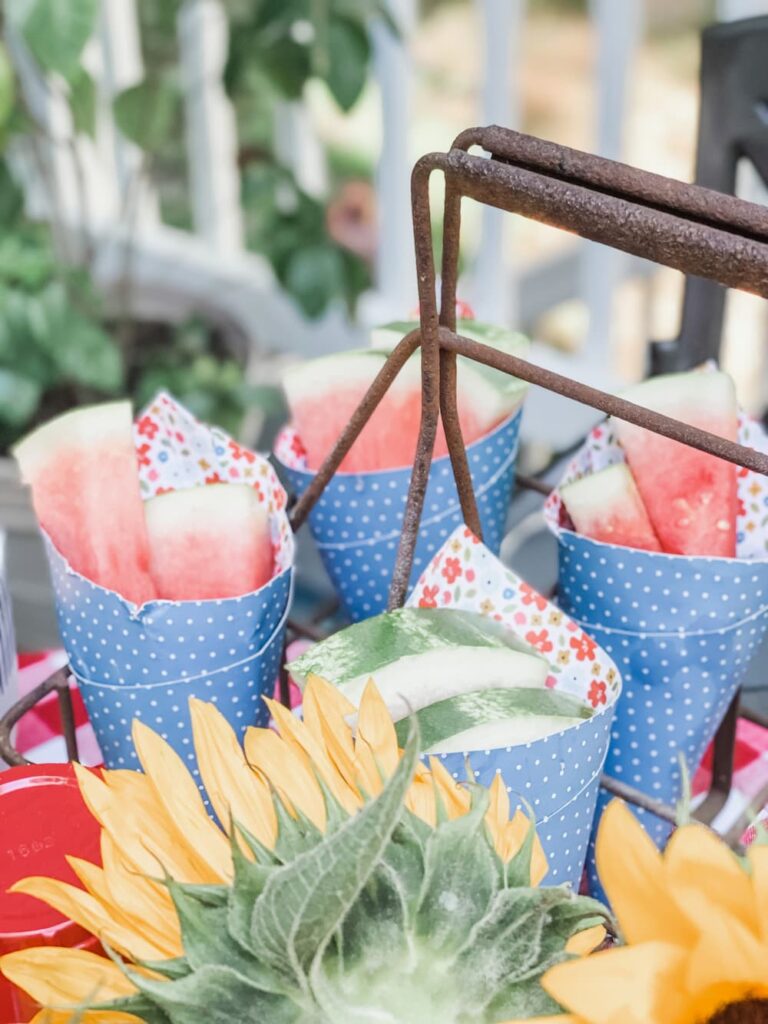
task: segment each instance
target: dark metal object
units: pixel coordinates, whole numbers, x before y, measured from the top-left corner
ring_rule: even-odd
[[[698,184],[726,193],[734,193],[739,159],[747,158],[768,185],[768,16],[712,25],[703,33],[700,81],[700,108],[695,178]],[[651,349],[652,371],[656,373],[687,369],[719,355],[725,309],[726,291],[719,283],[692,276],[686,281],[680,334],[676,340],[656,343]]]
[[[661,819],[674,825],[678,823],[675,809],[657,800],[614,778],[603,774],[600,782],[601,786],[613,795],[633,804]]]
[[[13,705],[0,720],[0,758],[10,765],[22,765],[30,763],[16,750],[11,741],[11,732],[17,722],[41,700],[53,691],[57,692],[62,732],[65,739],[68,760],[78,761],[78,753],[74,714],[69,683],[69,674],[67,668],[62,668]]]

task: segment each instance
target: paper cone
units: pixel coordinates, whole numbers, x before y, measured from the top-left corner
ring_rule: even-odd
[[[139,607],[77,574],[46,537],[61,636],[108,768],[139,768],[130,734],[132,720],[137,717],[167,740],[197,777],[188,707],[190,696],[214,702],[241,738],[249,725],[268,723],[268,713],[261,696],[272,696],[279,668],[292,589],[294,546],[285,511],[286,495],[268,461],[242,448],[222,431],[201,424],[167,395],[160,395],[137,421],[136,434],[142,492],[146,499],[164,490],[216,482],[251,483],[262,494],[269,510],[276,571],[270,582],[252,593],[229,599],[197,601],[151,601]]]
[[[622,688],[619,673],[608,655],[570,619],[506,567],[465,526],[456,530],[419,580],[407,604],[411,606],[456,608],[481,613],[505,624],[521,638],[538,649],[550,661],[551,673],[546,684],[578,697],[595,709],[592,717],[561,732],[530,743],[439,756],[456,779],[466,778],[466,757],[479,783],[488,786],[499,773],[509,790],[512,807],[519,797],[534,809],[537,829],[550,866],[543,885],[557,885],[567,882],[577,888],[582,875],[593,819],[600,777],[607,752],[616,701]]]
[[[309,526],[326,568],[343,606],[353,622],[386,611],[388,593],[396,558],[411,475],[411,468],[355,473],[338,473],[328,484],[309,517]],[[491,551],[499,553],[514,481],[520,418],[519,411],[477,442],[466,448],[484,536]],[[449,456],[433,460],[415,554],[411,586],[440,547],[463,520]],[[282,432],[274,451],[295,494],[302,495],[315,475],[307,469],[300,440],[290,427]]]
[[[585,538],[561,527],[561,502],[557,491],[548,499],[545,512],[559,545],[558,599],[561,607],[606,649],[620,669],[625,687],[616,714],[606,769],[607,774],[673,806],[682,794],[681,754],[692,777],[768,629],[768,531],[765,520],[768,481],[744,469],[739,476],[740,508],[736,559],[669,555],[620,547]],[[565,472],[563,484],[623,457],[605,423],[596,429]],[[759,425],[741,418],[740,442],[765,451],[768,440]],[[653,815],[634,810],[659,846],[665,842],[672,828]],[[599,810],[608,800],[600,796]]]

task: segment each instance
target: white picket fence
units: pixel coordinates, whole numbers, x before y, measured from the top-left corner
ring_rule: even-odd
[[[84,57],[99,86],[96,140],[74,136],[68,107],[57,81],[42,82],[17,46],[28,103],[49,137],[43,159],[24,163],[30,208],[57,223],[74,259],[90,252],[98,283],[110,299],[139,316],[178,319],[199,311],[227,328],[254,353],[269,351],[315,352],[339,348],[359,339],[368,322],[405,314],[414,305],[415,287],[410,218],[409,172],[414,150],[409,135],[413,69],[407,44],[418,16],[418,0],[391,0],[392,12],[402,31],[398,40],[382,26],[373,28],[374,71],[381,92],[382,152],[377,177],[380,220],[374,291],[362,302],[362,324],[353,325],[336,309],[319,322],[307,322],[281,291],[264,259],[244,249],[235,117],[221,81],[227,50],[227,22],[219,0],[185,0],[177,24],[184,94],[190,198],[195,231],[186,233],[161,223],[155,189],[146,174],[142,154],[116,130],[110,107],[113,96],[144,77],[135,0],[101,0],[101,24]],[[496,210],[484,210],[478,257],[461,288],[481,317],[501,322],[530,321],[534,315],[569,297],[585,298],[590,312],[589,342],[583,357],[595,370],[605,367],[613,291],[623,275],[639,272],[636,263],[601,247],[577,243],[563,256],[521,277],[503,256],[510,219]],[[593,150],[610,157],[621,157],[627,93],[633,55],[642,35],[645,0],[589,0],[598,40],[594,71],[597,105]],[[527,0],[474,0],[483,26],[485,79],[476,123],[520,124],[518,62],[509,55],[524,43]],[[279,145],[300,179],[311,188],[323,188],[322,153],[304,107],[286,104],[279,112]],[[725,19],[768,11],[768,0],[720,0],[717,13]]]

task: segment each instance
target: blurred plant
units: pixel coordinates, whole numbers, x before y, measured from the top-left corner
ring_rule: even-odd
[[[40,418],[73,404],[103,399],[129,388],[140,403],[159,387],[170,388],[198,414],[237,432],[248,403],[257,400],[268,413],[276,398],[272,392],[247,386],[242,364],[228,352],[213,328],[200,322],[162,329],[159,345],[157,329],[122,323],[119,343],[106,328],[104,315],[85,268],[68,267],[63,257],[68,248],[56,225],[33,224],[25,214],[23,197],[14,180],[22,138],[41,169],[39,144],[52,138],[29,110],[13,66],[20,43],[44,73],[56,73],[70,105],[75,134],[94,134],[97,103],[97,86],[81,61],[84,47],[96,28],[101,0],[6,0],[0,7],[0,391],[0,448],[4,449]],[[350,174],[334,174],[341,194],[329,205],[303,191],[276,156],[273,136],[276,102],[297,99],[310,79],[322,80],[342,110],[349,110],[364,89],[370,59],[369,22],[376,17],[392,25],[385,0],[223,0],[231,25],[231,47],[225,80],[241,123],[243,182],[249,245],[267,255],[279,280],[308,316],[318,316],[335,300],[342,299],[350,310],[370,280],[365,232],[374,230],[370,210],[360,224],[353,223],[360,213],[343,186]],[[182,180],[183,136],[175,27],[183,0],[143,0],[139,6],[144,49],[149,69],[146,79],[116,96],[113,109],[117,128],[144,151],[146,164],[171,169],[168,178]],[[188,223],[188,214],[177,200],[173,220]],[[54,141],[72,146],[74,138]]]

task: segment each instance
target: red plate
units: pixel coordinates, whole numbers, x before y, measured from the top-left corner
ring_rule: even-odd
[[[33,875],[42,875],[80,885],[66,859],[67,853],[100,865],[100,828],[82,800],[72,765],[55,764],[27,766],[8,769],[0,773],[0,955],[30,946],[49,945],[97,949],[97,940],[86,931],[40,901],[27,896],[8,893],[8,888],[21,879]],[[30,1018],[36,1010],[24,996],[0,976],[0,1021],[22,1021]]]

